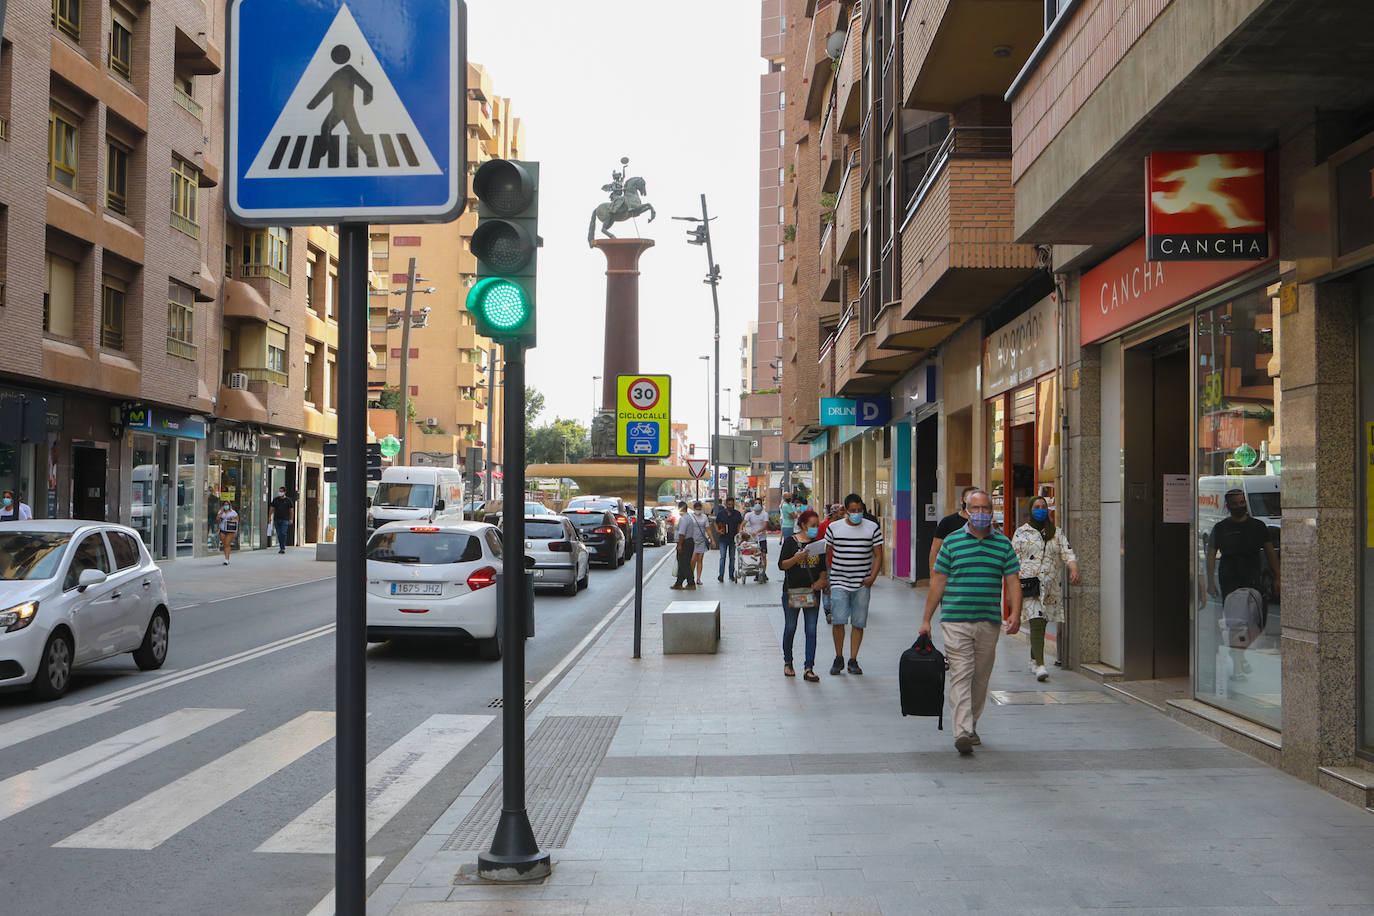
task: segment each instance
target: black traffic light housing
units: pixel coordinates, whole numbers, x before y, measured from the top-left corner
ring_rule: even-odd
[[[482,164],[473,176],[473,191],[478,199],[478,223],[470,242],[471,251],[477,260],[477,282],[468,294],[466,307],[474,316],[478,333],[501,343],[533,347],[536,341],[536,284],[538,237],[538,198],[539,162],[493,159]]]

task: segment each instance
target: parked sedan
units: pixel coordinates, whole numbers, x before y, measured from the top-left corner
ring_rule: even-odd
[[[525,556],[534,560],[531,567],[534,587],[560,587],[565,595],[574,595],[589,583],[590,556],[578,530],[569,519],[559,516],[532,515],[525,518]]]
[[[54,700],[68,691],[73,667],[128,652],[142,671],[162,667],[169,647],[170,618],[163,576],[134,530],[120,525],[78,520],[0,522],[0,688],[29,685],[37,697]]]
[[[624,533],[617,524],[615,514],[607,509],[578,508],[565,510],[564,515],[578,530],[589,553],[589,559],[613,568],[625,562],[625,546]]]
[[[503,647],[497,624],[497,576],[502,564],[501,537],[493,526],[479,522],[442,520],[430,525],[396,521],[382,526],[370,538],[366,550],[367,598],[366,625],[368,641],[379,642],[400,637],[458,636],[475,642],[482,659],[499,660]]]

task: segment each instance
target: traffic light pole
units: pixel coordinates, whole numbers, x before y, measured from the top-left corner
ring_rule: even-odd
[[[338,407],[338,520],[336,582],[336,768],[335,911],[338,916],[363,916],[366,907],[365,822],[366,717],[365,518],[366,358],[368,315],[369,234],[367,224],[352,223],[339,226],[339,279],[340,313],[338,364],[340,400]]]
[[[550,854],[540,851],[527,814],[525,795],[525,609],[526,596],[524,500],[525,474],[524,346],[519,342],[505,342],[505,469],[502,511],[503,555],[502,593],[503,617],[500,623],[503,636],[502,772],[503,790],[502,809],[490,850],[478,856],[478,873],[485,879],[499,881],[526,881],[550,874]]]
[[[708,282],[711,288],[714,314],[714,385],[713,436],[711,455],[713,465],[712,494],[718,506],[723,504],[718,493],[719,483],[719,468],[718,442],[720,431],[720,316],[718,297],[718,276],[713,256],[706,196],[703,192],[701,196],[702,212],[702,224],[705,228],[705,242],[708,258]]]
[[[409,424],[408,363],[413,301],[417,270],[417,258],[411,257],[409,261],[404,301],[399,377],[399,395],[397,413],[398,438],[401,442],[396,464],[403,466],[409,465],[409,445],[408,428]]]

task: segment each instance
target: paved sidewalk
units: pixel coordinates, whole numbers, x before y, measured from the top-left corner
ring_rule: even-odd
[[[315,545],[294,547],[281,554],[275,549],[245,550],[232,553],[229,566],[223,566],[223,555],[197,558],[182,558],[159,564],[165,578],[170,604],[174,607],[182,607],[207,601],[242,595],[266,589],[334,577],[335,563],[315,561]]]
[[[969,759],[955,754],[952,731],[899,713],[896,659],[914,637],[925,593],[888,581],[876,587],[861,661],[866,675],[828,676],[830,638],[822,618],[819,685],[781,675],[779,585],[715,585],[679,595],[662,570],[646,587],[643,659],[631,659],[632,612],[625,611],[529,715],[529,814],[555,869],[544,882],[520,886],[483,885],[470,876],[478,852],[492,837],[499,786],[499,753],[370,897],[370,914],[525,913],[905,913],[956,912],[1053,913],[1096,908],[1197,913],[1374,911],[1374,817],[1137,704],[1119,699],[1083,677],[1054,670],[1047,685],[1030,677],[1026,642],[1004,638],[980,732],[985,744]],[[723,638],[718,656],[662,656],[659,611],[675,598],[723,600]]]

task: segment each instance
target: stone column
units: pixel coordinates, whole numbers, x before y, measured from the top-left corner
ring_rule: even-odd
[[[603,410],[615,410],[617,375],[638,373],[639,369],[638,301],[639,256],[656,243],[649,239],[597,239],[591,245],[603,252],[607,260],[606,283],[605,341],[603,363]]]
[[[1062,491],[1060,498],[1066,532],[1077,555],[1083,580],[1081,586],[1067,586],[1069,633],[1067,657],[1061,656],[1065,668],[1076,668],[1101,661],[1102,512],[1101,507],[1101,346],[1080,344],[1079,274],[1071,275],[1066,286],[1067,301],[1060,304],[1067,327],[1067,350],[1061,357],[1068,428],[1064,444],[1064,465],[1059,468]]]

